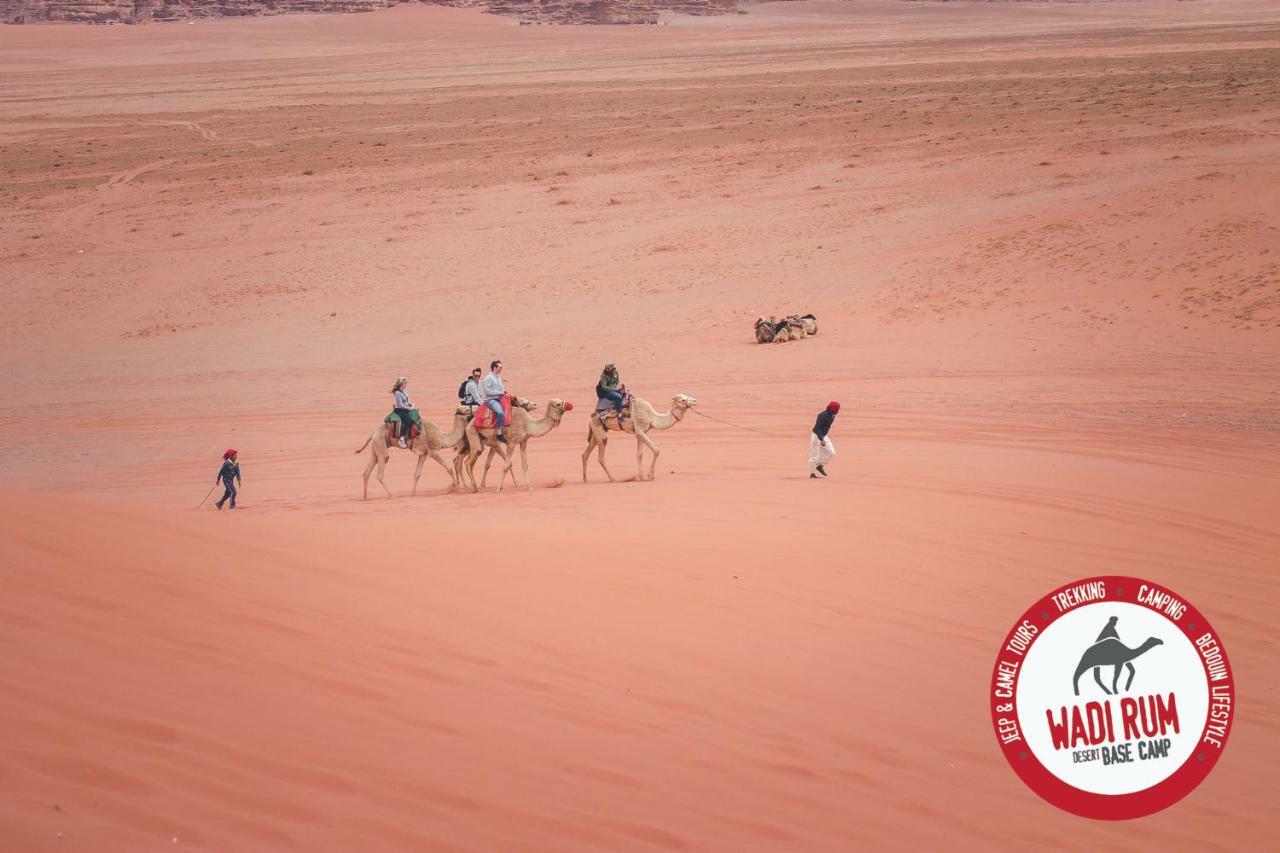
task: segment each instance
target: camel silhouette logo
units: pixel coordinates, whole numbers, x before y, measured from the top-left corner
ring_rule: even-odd
[[[1235,681],[1220,637],[1204,614],[1167,586],[1145,579],[1118,574],[1083,578],[1054,589],[1030,604],[1013,624],[997,654],[990,684],[991,721],[998,745],[1014,772],[1039,796],[1074,815],[1107,820],[1124,820],[1152,814],[1184,797],[1207,776],[1227,740],[1236,706]]]
[[[1126,692],[1131,688],[1136,672],[1132,660],[1156,646],[1164,644],[1162,640],[1153,636],[1136,648],[1127,647],[1120,639],[1116,627],[1118,616],[1112,615],[1092,645],[1085,650],[1074,673],[1073,688],[1075,695],[1080,695],[1079,682],[1082,674],[1091,669],[1095,680],[1104,693],[1111,695],[1119,693],[1118,684],[1122,668],[1128,668],[1128,678],[1124,688]],[[1113,666],[1112,685],[1110,691],[1101,679],[1100,672],[1103,666]]]

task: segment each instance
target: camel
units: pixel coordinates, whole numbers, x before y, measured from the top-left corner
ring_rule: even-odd
[[[615,481],[605,462],[605,450],[608,429],[618,429],[635,434],[637,445],[636,449],[638,480],[654,480],[657,459],[660,451],[647,434],[649,430],[661,430],[669,428],[680,422],[687,411],[698,404],[695,397],[683,394],[678,394],[673,397],[670,411],[659,413],[648,402],[636,397],[631,398],[631,416],[619,425],[617,413],[610,410],[598,412],[589,419],[588,444],[582,456],[583,468],[583,482],[587,482],[587,466],[592,451],[596,449],[598,461],[611,482]],[[643,449],[647,445],[653,454],[647,478],[643,471]]]
[[[413,477],[413,489],[412,494],[416,494],[416,488],[426,457],[433,458],[449,475],[453,486],[459,485],[454,472],[441,456],[439,452],[442,448],[451,447],[459,443],[463,436],[470,413],[470,407],[460,406],[455,409],[453,426],[447,435],[426,419],[422,421],[422,431],[407,448],[419,454]],[[372,432],[369,439],[354,453],[360,454],[367,446],[371,446],[371,457],[363,473],[363,499],[367,501],[369,474],[377,467],[377,479],[389,498],[391,494],[384,481],[384,473],[389,457],[389,448],[386,444],[386,423],[380,423]]]
[[[572,411],[573,404],[554,397],[548,403],[542,418],[534,419],[527,411],[535,406],[527,401],[518,400],[518,405],[512,407],[511,420],[504,430],[507,441],[505,447],[496,440],[496,428],[477,430],[469,421],[467,425],[466,438],[467,450],[464,469],[470,481],[473,493],[484,487],[489,469],[495,454],[502,456],[505,464],[498,488],[501,492],[508,471],[515,486],[519,486],[511,462],[511,450],[518,447],[521,457],[522,469],[526,489],[532,489],[528,474],[527,447],[528,439],[545,435],[558,426],[565,412]],[[474,468],[480,454],[486,446],[490,449],[478,488],[474,478]],[[454,460],[457,465],[462,458],[462,453]]]
[[[818,329],[816,319],[813,314],[806,314],[804,315],[789,315],[788,320],[796,322],[802,329],[806,336],[812,336],[818,334]]]
[[[778,343],[804,339],[807,335],[806,329],[800,319],[792,315],[777,322],[775,326],[773,342]]]
[[[812,314],[791,314],[781,319],[771,316],[757,318],[754,326],[757,343],[780,343],[803,339],[808,336],[816,335],[818,331],[816,319]]]
[[[1118,692],[1118,682],[1122,667],[1128,667],[1129,675],[1125,688],[1126,692],[1131,687],[1136,671],[1131,661],[1155,646],[1163,644],[1162,640],[1151,636],[1140,646],[1135,649],[1131,649],[1123,644],[1117,637],[1108,636],[1086,649],[1074,674],[1073,685],[1075,695],[1079,695],[1078,682],[1082,674],[1092,668],[1095,680],[1106,694],[1110,695]],[[1101,666],[1114,666],[1114,673],[1112,689],[1108,690],[1101,680],[1099,673]]]
[[[754,326],[756,339],[758,343],[768,343],[773,341],[775,334],[776,318],[762,316],[757,319]]]
[[[470,446],[466,438],[464,429],[464,437],[455,447],[455,455],[453,461],[453,468],[456,481],[461,485],[464,478],[464,462],[469,456]],[[512,400],[513,419],[517,407],[527,413],[537,408],[537,403],[531,400],[513,395]],[[482,406],[468,406],[468,411],[473,418],[480,410]]]

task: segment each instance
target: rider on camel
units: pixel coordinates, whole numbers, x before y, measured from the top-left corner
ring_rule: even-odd
[[[596,391],[598,400],[607,399],[611,401],[619,419],[621,421],[624,398],[626,387],[621,383],[619,373],[613,361],[606,362],[596,387]]]

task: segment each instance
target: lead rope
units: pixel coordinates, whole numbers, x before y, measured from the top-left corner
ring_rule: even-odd
[[[695,408],[691,408],[687,410],[702,417],[740,430],[747,431],[773,438],[782,437],[758,429],[738,424],[706,414]]]

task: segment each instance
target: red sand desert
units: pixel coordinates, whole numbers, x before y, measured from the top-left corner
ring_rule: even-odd
[[[998,849],[1260,849],[1274,833],[1280,733],[1275,614],[1280,603],[1280,3],[942,4],[858,1],[751,6],[750,14],[645,27],[527,27],[470,10],[417,7],[353,16],[299,16],[132,27],[35,26],[0,28],[0,479],[0,850],[427,851]],[[994,654],[1015,617],[1054,586],[1107,572],[1155,577],[1205,610],[1227,641],[1241,694],[1231,743],[1205,784],[1166,812],[1124,824],[1081,820],[1038,800],[1009,769],[993,740],[986,701]],[[361,443],[388,409],[391,380],[402,371],[425,418],[447,424],[461,378],[496,356],[517,394],[576,402],[556,432],[530,442],[531,489],[459,493],[431,461],[411,498],[412,456],[393,450],[387,485],[360,501]],[[580,482],[592,387],[605,359],[647,400],[696,395],[700,416],[654,436],[662,451],[654,482]],[[830,480],[807,479],[807,432],[829,398],[841,401]],[[228,445],[242,452],[242,508],[195,511]],[[755,316],[811,310],[820,335],[777,347],[753,343]],[[610,442],[611,466],[634,478],[633,441]]]

